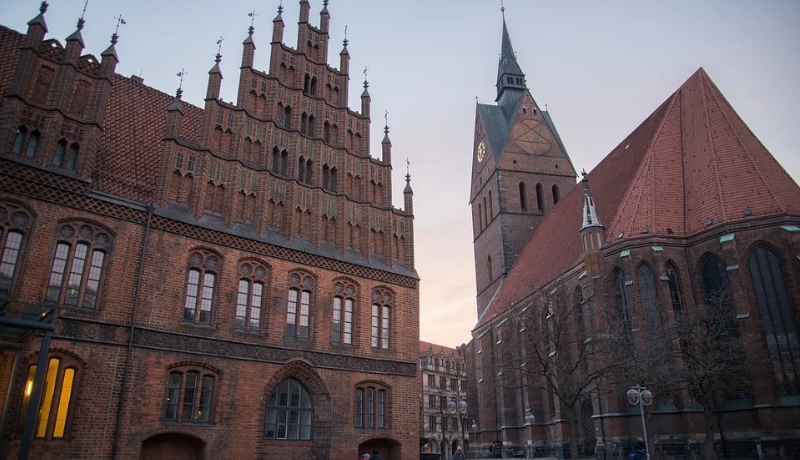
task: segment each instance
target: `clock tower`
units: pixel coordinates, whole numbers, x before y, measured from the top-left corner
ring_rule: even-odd
[[[516,59],[504,17],[503,18],[502,43],[496,84],[497,96],[494,104],[476,104],[470,201],[472,214],[478,313],[480,317],[515,261],[517,256],[544,214],[550,211],[576,183],[576,172],[548,112],[540,108],[528,90],[525,77]]]

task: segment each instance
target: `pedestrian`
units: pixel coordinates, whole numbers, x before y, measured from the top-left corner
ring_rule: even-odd
[[[453,460],[466,460],[464,453],[461,446],[458,446],[453,456]]]
[[[380,460],[379,454],[377,450],[373,450],[372,455],[370,458],[370,460]]]
[[[363,453],[360,459],[361,460],[370,460],[370,455],[367,453]]]

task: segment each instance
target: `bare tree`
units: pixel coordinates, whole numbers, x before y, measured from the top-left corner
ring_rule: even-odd
[[[506,385],[542,390],[552,395],[561,405],[567,422],[571,458],[578,458],[577,407],[598,385],[611,383],[620,371],[627,368],[630,357],[618,356],[615,352],[620,343],[619,324],[611,318],[589,318],[591,302],[585,302],[582,295],[571,296],[562,286],[547,293],[535,293],[533,299],[516,315],[516,349],[512,352],[501,354]]]

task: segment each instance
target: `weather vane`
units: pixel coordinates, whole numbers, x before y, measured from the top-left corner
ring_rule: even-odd
[[[183,68],[178,74],[177,72],[177,76],[180,77],[179,88],[180,90],[182,87],[182,85],[183,77],[189,73],[184,70]]]
[[[344,37],[343,44],[345,47],[348,45],[347,35],[347,31],[348,27],[349,26],[345,25],[344,33]]]
[[[407,176],[406,174],[407,182],[410,178],[410,162],[408,158],[406,159],[407,167]]]
[[[222,53],[221,52],[221,47],[222,43],[224,40],[223,36],[220,36],[219,40],[215,43],[218,44],[218,54]]]
[[[255,10],[254,10],[249,13],[248,14],[248,15],[251,19],[251,29],[254,25],[254,21],[256,16],[258,15]]]
[[[115,35],[118,34],[119,26],[121,25],[125,25],[126,23],[127,22],[123,19],[121,14],[117,17],[114,18],[117,19],[117,23],[115,31]]]
[[[388,110],[385,111],[385,117],[384,115],[385,121],[385,123],[388,128]]]
[[[368,68],[366,65],[363,72],[365,76],[365,83],[366,83],[368,79],[367,76]]]
[[[88,5],[88,0],[86,0],[83,9],[82,14],[78,21],[77,28],[80,30],[82,30],[84,26],[85,22],[84,16]]]

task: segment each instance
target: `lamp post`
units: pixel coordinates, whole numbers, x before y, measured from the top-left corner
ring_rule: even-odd
[[[526,408],[524,418],[527,425],[529,429],[529,438],[527,441],[529,456],[528,457],[532,459],[533,455],[532,425],[535,421],[535,417],[532,412],[530,408]]]
[[[475,419],[473,419],[472,422],[471,426],[473,435],[475,440],[471,440],[471,446],[476,443],[478,443],[478,431],[477,433],[478,428],[477,423]],[[471,448],[475,453],[474,458],[477,458],[477,450],[475,450]]]
[[[450,400],[447,405],[448,411],[451,414],[456,415],[459,444],[463,449],[464,442],[463,435],[461,417],[466,413],[467,409],[467,401],[460,398],[457,400]]]
[[[653,400],[653,396],[651,392],[644,387],[637,384],[629,389],[627,393],[627,400],[634,406],[638,404],[640,408],[641,417],[645,444],[645,449],[647,460],[650,460],[648,436],[647,435],[646,423],[644,413],[644,406],[649,406]]]

